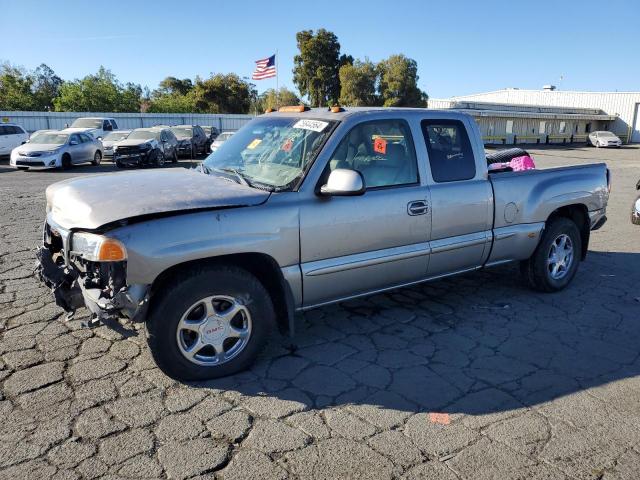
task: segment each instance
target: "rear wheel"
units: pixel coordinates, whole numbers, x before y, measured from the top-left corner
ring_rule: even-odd
[[[521,264],[521,270],[530,286],[537,290],[545,292],[553,292],[562,290],[570,283],[577,271],[582,254],[581,237],[578,227],[572,220],[560,217],[553,220],[549,223],[537,248],[532,256]]]
[[[173,279],[167,286],[156,293],[157,303],[153,304],[147,324],[148,343],[152,354],[160,369],[171,377],[180,380],[205,380],[229,375],[245,369],[251,365],[269,337],[275,323],[275,315],[272,301],[263,285],[252,275],[244,270],[230,266],[218,266],[202,268],[186,272]]]
[[[96,151],[94,155],[94,158],[92,162],[90,163],[95,166],[99,166],[101,162],[102,158],[102,155],[100,151]]]

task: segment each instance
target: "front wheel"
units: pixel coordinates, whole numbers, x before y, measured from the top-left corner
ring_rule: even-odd
[[[172,158],[172,163],[178,163],[178,156],[177,149],[174,149],[173,155]]]
[[[159,151],[156,156],[155,160],[156,166],[160,167],[164,166],[165,162],[165,157],[163,152]]]
[[[100,151],[96,151],[94,155],[93,161],[90,163],[95,166],[99,166],[101,162],[102,156],[101,152]]]
[[[243,269],[230,266],[217,266],[196,269],[182,273],[155,294],[156,301],[152,306],[147,325],[148,343],[153,357],[161,370],[172,378],[183,381],[204,380],[230,375],[249,367],[265,344],[275,324],[275,314],[270,296],[258,279]]]
[[[522,273],[530,286],[534,289],[545,292],[554,292],[562,290],[571,282],[577,271],[582,254],[582,248],[580,232],[576,224],[568,218],[556,218],[548,224],[540,242],[532,256],[521,264]]]

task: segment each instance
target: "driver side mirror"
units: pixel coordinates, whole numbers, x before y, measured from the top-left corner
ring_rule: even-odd
[[[68,143],[72,146],[78,145],[78,141],[74,140],[72,140]]]
[[[326,184],[320,188],[320,194],[326,196],[354,196],[363,195],[366,189],[364,179],[362,175],[359,171],[348,169],[335,169],[330,174]]]

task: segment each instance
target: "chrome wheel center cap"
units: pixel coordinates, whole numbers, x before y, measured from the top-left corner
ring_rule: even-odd
[[[227,337],[227,332],[226,323],[215,317],[209,317],[206,322],[202,325],[201,330],[201,334],[204,339],[207,343],[217,343],[217,341],[223,339]]]

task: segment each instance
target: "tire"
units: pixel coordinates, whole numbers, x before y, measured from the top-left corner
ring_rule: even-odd
[[[547,226],[540,242],[533,254],[529,259],[521,263],[521,270],[525,279],[531,288],[544,292],[557,292],[567,287],[577,272],[582,256],[582,246],[580,232],[575,222],[562,216],[551,221]],[[551,262],[553,254],[552,248],[555,244],[555,252],[567,252],[561,248],[563,239],[566,246],[570,240],[571,254],[570,261],[566,254],[558,253],[555,258],[560,259],[564,256],[564,261]],[[564,268],[558,268],[554,276],[554,265],[560,265],[564,263]]]
[[[529,154],[526,150],[519,148],[515,147],[513,148],[505,149],[496,151],[486,155],[486,160],[488,165],[495,163],[507,162],[511,160],[516,157],[523,156],[528,156]]]
[[[177,150],[174,149],[174,152],[172,158],[172,163],[178,163],[178,157]]]
[[[121,161],[117,160],[115,160],[115,164],[117,168],[122,169],[126,168],[126,167]]]
[[[93,161],[90,163],[95,166],[99,166],[100,164],[102,159],[102,155],[100,151],[98,150],[96,150]]]
[[[275,326],[275,312],[270,296],[258,279],[243,269],[223,265],[219,266],[196,268],[177,275],[154,295],[156,301],[152,303],[146,326],[148,343],[152,356],[161,370],[170,377],[182,381],[206,380],[234,374],[249,367],[263,348]],[[232,303],[227,299],[232,299],[240,310],[230,321],[224,320],[224,313]],[[195,344],[196,340],[210,343],[191,350],[194,360],[188,360],[186,351]],[[224,355],[230,358],[220,361],[216,355],[218,351],[211,343],[220,343]],[[245,337],[236,339],[226,336],[230,331],[246,333]],[[205,309],[207,304],[217,312],[223,312],[207,317]],[[205,339],[205,330],[218,337],[209,340]],[[194,324],[202,330],[197,334],[192,331]],[[242,322],[242,331],[238,325],[231,322]],[[215,332],[223,328],[221,335]],[[188,329],[183,325],[192,325]],[[205,301],[212,296],[212,301]],[[232,324],[237,328],[232,331]]]
[[[165,163],[165,160],[164,153],[160,151],[159,150],[156,154],[154,161],[155,165],[158,167],[163,167]]]
[[[62,167],[63,170],[67,170],[71,168],[72,166],[71,158],[69,154],[65,153],[62,157],[61,163]]]

